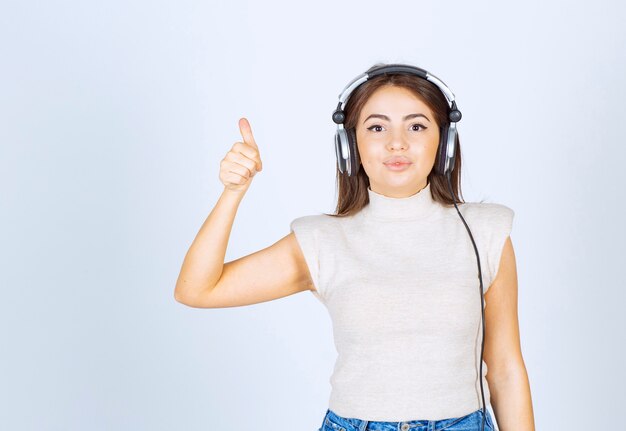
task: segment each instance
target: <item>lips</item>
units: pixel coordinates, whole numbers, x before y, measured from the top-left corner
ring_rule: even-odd
[[[395,156],[387,160],[383,163],[387,165],[390,164],[408,164],[412,163],[409,159],[403,156]]]

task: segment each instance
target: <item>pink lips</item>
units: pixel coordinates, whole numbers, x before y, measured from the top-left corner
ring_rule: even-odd
[[[402,171],[408,168],[412,163],[407,157],[396,156],[389,159],[384,163],[387,168],[393,171]]]
[[[396,163],[413,163],[407,157],[401,156],[395,156],[388,159],[384,162],[385,164]]]
[[[411,164],[412,163],[386,163],[385,166],[389,169],[393,171],[402,171],[409,168]]]

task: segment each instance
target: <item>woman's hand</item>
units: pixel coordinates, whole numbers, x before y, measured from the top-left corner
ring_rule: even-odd
[[[257,145],[254,139],[250,125],[246,117],[239,119],[239,128],[244,142],[236,142],[220,163],[220,168],[219,179],[224,185],[226,189],[243,193],[247,191],[255,174],[262,170],[262,163]]]

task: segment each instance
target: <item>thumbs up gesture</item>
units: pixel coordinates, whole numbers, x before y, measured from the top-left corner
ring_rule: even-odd
[[[262,170],[262,161],[261,161],[258,147],[253,136],[251,127],[246,117],[239,119],[239,127],[243,142],[239,141],[235,142],[224,158],[220,161],[220,168],[219,179],[224,185],[226,189],[244,193],[250,186],[252,177],[258,172]]]

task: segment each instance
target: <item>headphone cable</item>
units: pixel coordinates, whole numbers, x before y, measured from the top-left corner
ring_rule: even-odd
[[[456,203],[456,197],[453,191],[450,176],[450,171],[448,171],[445,176],[447,179],[449,190],[453,200],[454,205],[469,234],[470,238],[472,242],[477,259],[479,279],[480,283],[481,312],[482,318],[482,329],[481,352],[479,376],[482,400],[482,412],[483,410],[481,431],[484,431],[486,411],[483,386],[482,371],[483,357],[485,332],[484,319],[485,319],[484,312],[483,288],[481,267],[479,254],[472,234]]]

